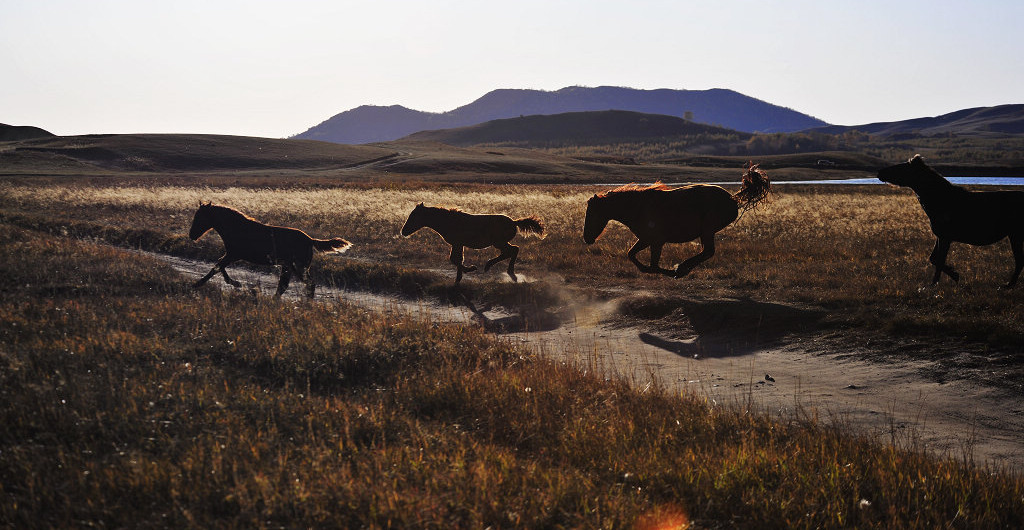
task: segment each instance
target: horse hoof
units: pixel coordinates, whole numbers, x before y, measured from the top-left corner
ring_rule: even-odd
[[[464,272],[473,272],[477,270],[477,266],[473,265],[471,265],[464,268]]]

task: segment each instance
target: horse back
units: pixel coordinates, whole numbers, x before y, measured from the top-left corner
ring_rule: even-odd
[[[720,186],[704,184],[696,184],[670,191],[673,197],[668,206],[668,211],[680,221],[696,223],[704,230],[709,229],[715,233],[733,222],[738,216],[738,205],[732,194]]]
[[[485,248],[510,241],[515,237],[517,230],[513,220],[506,215],[494,214],[472,214],[461,212],[466,216],[454,222],[450,228],[449,235],[441,234],[446,241],[451,244],[461,245],[471,248],[478,249]]]
[[[692,241],[708,233],[715,233],[727,226],[738,217],[738,205],[729,192],[720,186],[701,184],[697,184],[668,190],[650,190],[641,202],[636,204],[637,211],[624,215],[621,219],[639,239],[654,242],[685,242]]]
[[[311,261],[313,249],[312,240],[304,231],[294,228],[254,223],[245,230],[230,238],[223,238],[227,251],[251,262],[261,264],[276,264],[286,262],[296,262],[303,264]]]
[[[921,198],[921,203],[929,219],[933,232],[938,237],[976,245],[985,245],[994,243],[1010,235],[1024,235],[1024,191],[972,191],[964,190],[941,200]]]

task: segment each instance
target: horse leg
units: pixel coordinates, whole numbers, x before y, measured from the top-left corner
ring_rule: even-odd
[[[519,251],[519,247],[514,245],[509,245],[511,250],[511,254],[507,270],[507,274],[511,277],[514,282],[518,282],[518,279],[514,271],[514,266],[516,262]]]
[[[951,241],[937,238],[935,246],[930,256],[929,260],[935,267],[935,271],[932,281],[932,285],[937,284],[940,278],[941,273],[945,272],[954,281],[959,281],[959,275],[951,266],[947,265],[946,260],[951,245]]]
[[[507,242],[500,245],[495,245],[501,252],[499,255],[489,260],[485,265],[484,272],[488,271],[490,267],[501,261],[508,259],[509,263],[507,271],[508,275],[515,281],[517,281],[517,277],[514,272],[514,265],[520,248]]]
[[[195,283],[194,287],[198,288],[204,284],[214,276],[218,272],[222,273],[227,283],[236,287],[240,287],[240,283],[230,278],[225,271],[225,267],[236,260],[226,254],[221,257],[212,269],[202,278]]]
[[[655,272],[650,266],[644,264],[638,260],[636,256],[638,252],[650,247],[650,244],[638,239],[628,251],[627,254],[628,259],[635,264],[635,265],[641,272],[648,273]]]
[[[670,276],[674,275],[674,271],[660,267],[660,263],[661,255],[664,243],[651,244],[650,250],[651,266],[652,272]]]
[[[276,294],[275,293],[275,298],[279,298],[286,290],[289,284],[292,273],[292,267],[286,264],[281,266],[282,268],[279,283]]]
[[[714,240],[714,233],[706,234],[700,236],[702,248],[701,252],[689,258],[682,263],[677,265],[673,275],[677,279],[687,275],[698,265],[714,256],[715,251]]]
[[[221,267],[220,271],[225,281],[229,284],[235,287],[241,287],[241,283],[229,277],[226,271],[226,267]]]
[[[464,249],[462,245],[452,245],[452,249],[450,255],[450,262],[456,266],[457,271],[456,284],[460,282],[464,272],[472,272],[478,269],[475,265],[467,266],[463,265],[464,253]]]
[[[1024,267],[1024,235],[1020,234],[1016,235],[1011,235],[1010,238],[1011,249],[1015,259],[1015,269],[1009,281],[1004,287],[1005,290],[1014,287],[1022,270]]]

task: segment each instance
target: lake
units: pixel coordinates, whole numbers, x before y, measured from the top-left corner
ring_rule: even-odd
[[[1024,186],[1024,177],[946,177],[950,182],[960,185],[988,185],[1011,186]],[[772,185],[793,184],[885,184],[876,178],[872,177],[860,178],[825,180],[793,181],[773,181]],[[731,182],[730,184],[738,184],[738,182]]]

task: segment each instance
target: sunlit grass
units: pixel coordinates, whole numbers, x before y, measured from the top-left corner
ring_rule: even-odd
[[[670,522],[706,527],[1017,527],[1024,523],[1024,483],[1020,478],[843,434],[840,427],[796,418],[777,420],[717,406],[691,395],[675,396],[656,386],[641,390],[522,352],[477,330],[370,313],[345,306],[282,301],[209,289],[197,292],[160,261],[103,245],[0,224],[0,441],[0,522],[16,528],[87,526],[120,527],[626,527]]]
[[[933,242],[925,215],[912,194],[886,187],[778,186],[772,204],[747,214],[719,234],[716,256],[682,281],[641,274],[624,258],[634,236],[613,221],[596,245],[588,247],[580,240],[586,201],[598,188],[526,186],[345,186],[322,188],[181,187],[146,184],[111,187],[78,184],[41,186],[0,183],[0,207],[9,214],[40,218],[56,223],[80,221],[119,230],[147,230],[166,240],[150,249],[186,254],[202,249],[209,260],[220,250],[216,235],[209,235],[197,245],[183,238],[199,201],[213,201],[233,206],[264,222],[299,227],[317,237],[345,237],[356,244],[342,260],[332,260],[328,269],[357,261],[398,268],[423,269],[441,279],[454,275],[447,260],[449,247],[429,229],[404,239],[397,232],[417,202],[520,217],[537,214],[548,226],[546,239],[518,238],[513,242],[522,247],[516,270],[530,277],[587,288],[644,289],[674,295],[752,297],[763,301],[815,304],[834,312],[833,317],[895,332],[939,332],[973,340],[1011,344],[1024,330],[1024,319],[1014,293],[996,291],[1009,275],[1013,259],[1005,242],[989,247],[954,246],[950,260],[964,276],[958,285],[944,278],[937,288],[928,287],[931,269],[926,260]],[[698,251],[696,244],[667,245],[662,262],[671,265]],[[480,264],[497,252],[467,250],[467,262]],[[500,270],[487,275],[470,274],[468,282],[500,282]]]

